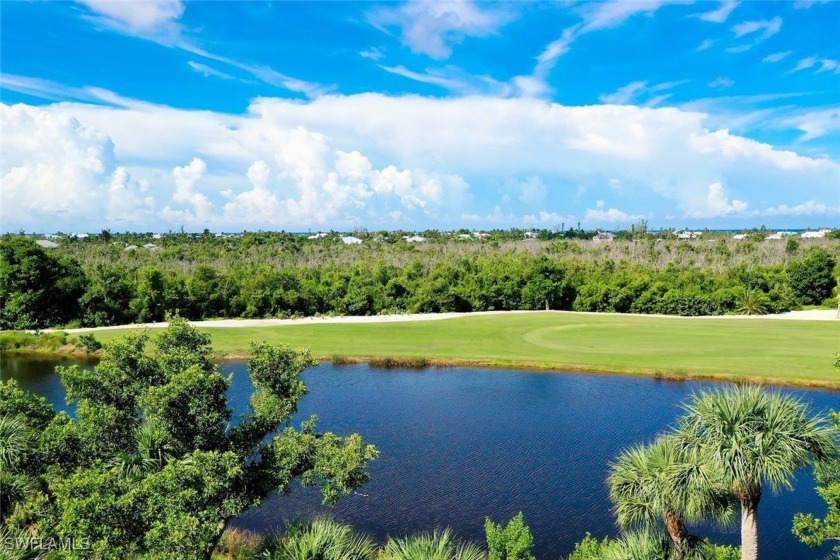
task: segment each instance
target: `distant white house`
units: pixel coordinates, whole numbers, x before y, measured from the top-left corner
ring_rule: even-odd
[[[613,233],[607,232],[598,232],[592,239],[593,242],[598,243],[611,242],[614,240],[615,236]]]
[[[355,245],[362,244],[362,240],[356,237],[352,236],[343,236],[345,237],[340,237],[340,239],[344,244],[351,245]]]
[[[46,234],[43,236],[47,239],[53,240],[56,239],[60,239],[62,236],[58,234]]]
[[[134,251],[138,250],[138,246],[134,245],[127,245],[124,250],[127,251]]]
[[[702,236],[702,231],[691,231],[685,230],[687,231],[676,231],[672,233],[678,238],[676,239],[694,239],[698,238]]]
[[[153,234],[152,238],[158,240],[162,238],[162,234],[158,233],[154,234]],[[219,235],[218,233],[217,235]]]
[[[472,235],[475,238],[484,238],[488,237],[488,234],[481,232],[473,232]]]
[[[316,233],[316,234],[308,236],[307,239],[313,240],[322,238],[327,237],[327,233],[320,232]]]
[[[820,238],[824,238],[827,234],[834,230],[827,228],[822,228],[817,231],[806,231],[801,234],[801,238],[810,239]]]
[[[790,237],[798,235],[797,233],[793,232],[785,231],[781,231],[767,236],[765,239],[768,240],[780,240],[786,237]]]
[[[52,241],[46,240],[37,240],[36,243],[39,246],[45,249],[54,249],[59,247],[60,246],[56,243]]]
[[[151,251],[155,251],[159,249],[160,248],[156,245],[151,243],[148,243],[143,246],[143,247],[148,250]]]
[[[737,234],[733,236],[734,241],[735,240],[743,240],[747,238],[747,235],[745,234]]]
[[[89,234],[85,233],[79,233],[77,234],[71,234],[70,237],[74,237],[78,239],[84,239],[89,237]]]
[[[421,243],[426,241],[426,238],[418,235],[414,235],[410,236],[403,236],[402,238],[408,243]]]
[[[461,239],[472,239],[472,236],[469,234],[460,234],[457,236]]]
[[[533,231],[528,231],[524,232],[524,238],[527,239],[537,239],[538,237],[538,233]]]

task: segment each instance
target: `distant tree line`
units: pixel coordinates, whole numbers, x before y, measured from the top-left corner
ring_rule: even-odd
[[[425,243],[409,244],[393,234],[365,234],[365,245],[347,246],[330,237],[318,240],[287,234],[250,234],[222,239],[211,235],[168,235],[150,250],[141,246],[149,237],[120,236],[121,242],[110,236],[63,242],[58,249],[44,250],[25,236],[5,236],[0,244],[0,328],[29,329],[71,325],[92,326],[159,321],[173,313],[189,319],[288,317],[324,314],[365,315],[392,313],[542,309],[683,315],[754,314],[779,312],[830,301],[835,287],[840,244],[830,239],[795,247],[743,241],[734,243],[721,239],[699,242],[656,239],[648,236],[598,245],[592,242],[563,239],[546,241],[507,240],[503,238],[468,240],[441,234]],[[126,244],[138,243],[136,250],[126,251]]]

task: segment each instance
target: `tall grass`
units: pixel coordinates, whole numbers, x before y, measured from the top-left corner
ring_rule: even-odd
[[[285,534],[270,537],[263,543],[261,559],[269,560],[376,560],[376,546],[369,537],[354,532],[351,527],[326,518],[316,518],[306,522],[294,522],[288,525]]]
[[[68,335],[64,332],[36,333],[31,333],[20,331],[4,331],[0,333],[0,352],[52,352],[61,346],[68,343]]]
[[[486,560],[487,555],[478,545],[471,543],[458,541],[453,535],[450,529],[445,529],[402,538],[389,539],[381,553],[380,560]]]

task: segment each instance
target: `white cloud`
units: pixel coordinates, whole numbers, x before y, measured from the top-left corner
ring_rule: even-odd
[[[491,212],[486,214],[474,213],[465,213],[461,214],[460,219],[467,222],[480,223],[501,226],[516,223],[520,221],[514,213],[503,211],[500,205],[496,205]]]
[[[534,206],[541,205],[545,200],[548,190],[542,179],[538,176],[531,176],[524,180],[515,183],[514,190],[518,191],[518,199],[525,204],[529,206]]]
[[[740,5],[740,2],[735,0],[722,0],[719,7],[717,9],[702,13],[694,16],[702,20],[715,23],[722,23],[726,21],[733,10]]]
[[[747,21],[737,24],[731,28],[737,39],[738,38],[759,32],[758,37],[766,39],[779,32],[781,28],[782,22],[781,17],[777,16],[770,20],[759,20]]]
[[[782,205],[764,210],[762,214],[766,216],[777,216],[781,215],[788,216],[803,216],[826,215],[840,215],[840,206],[830,206],[823,203],[819,203],[813,200],[793,206]]]
[[[178,30],[177,23],[184,11],[184,4],[179,0],[152,0],[130,1],[98,0],[81,0],[81,3],[97,14],[100,21],[115,28],[133,33],[150,34],[168,33],[177,34]]]
[[[736,53],[744,52],[751,49],[760,43],[779,33],[782,25],[782,18],[777,16],[769,20],[757,20],[741,22],[733,26],[731,30],[734,34],[736,39],[747,38],[751,41],[739,45],[727,48],[727,52]]]
[[[840,64],[838,61],[831,59],[822,59],[820,67],[815,73],[820,73],[832,71],[836,73],[840,68]]]
[[[701,44],[695,50],[699,52],[704,51],[710,49],[715,43],[715,41],[710,39],[706,39],[701,42]]]
[[[722,76],[715,79],[708,83],[708,85],[710,88],[722,90],[727,89],[733,86],[735,82],[730,77]]]
[[[139,37],[156,43],[164,47],[177,49],[195,56],[233,67],[250,75],[264,83],[313,98],[329,92],[332,88],[292,77],[276,70],[268,65],[242,61],[212,53],[200,47],[185,37],[186,33],[179,20],[184,10],[184,4],[179,0],[81,0],[95,15],[91,19],[121,33]],[[225,73],[210,68],[202,63],[189,63],[194,70],[219,77]],[[194,64],[200,65],[204,68],[199,70]]]
[[[514,90],[510,85],[499,82],[488,76],[480,76],[469,74],[454,66],[447,66],[441,69],[429,68],[422,72],[412,71],[401,65],[395,66],[378,65],[385,71],[394,74],[419,82],[435,85],[451,91],[465,95],[488,94],[503,97],[511,95]]]
[[[726,194],[721,183],[716,182],[709,185],[705,198],[691,205],[684,205],[685,217],[696,218],[717,218],[745,212],[748,206],[746,202],[735,199],[730,200]]]
[[[571,215],[561,215],[555,212],[540,211],[538,214],[532,214],[523,216],[522,223],[528,226],[534,226],[539,225],[545,227],[555,227],[560,226],[565,223],[570,223],[575,220],[575,216]]]
[[[670,97],[671,93],[661,94],[658,92],[666,91],[687,83],[687,79],[678,81],[666,82],[649,86],[647,81],[635,81],[619,88],[617,91],[610,94],[604,94],[599,97],[601,101],[608,104],[625,105],[633,105],[644,104],[645,106],[654,107]]]
[[[815,5],[820,4],[826,4],[831,0],[794,0],[793,7],[797,9],[807,9]]]
[[[651,15],[664,6],[670,4],[684,4],[688,2],[680,0],[643,0],[632,2],[628,2],[624,0],[609,0],[602,2],[595,2],[584,4],[582,8],[584,23],[580,31],[584,33],[592,31],[617,27],[632,17],[638,14]]]
[[[613,208],[604,209],[603,201],[599,201],[603,203],[595,209],[587,209],[584,219],[586,222],[601,223],[605,222],[614,223],[637,221],[645,216],[638,214],[628,214],[627,212]]]
[[[4,112],[28,115],[15,127],[3,125],[3,173],[18,168],[43,173],[43,207],[29,219],[29,198],[9,195],[31,191],[27,181],[10,182],[4,177],[4,228],[15,229],[26,224],[53,223],[55,215],[64,215],[95,230],[107,226],[106,195],[118,165],[129,173],[132,181],[118,181],[136,195],[158,220],[147,227],[165,228],[186,224],[232,230],[237,227],[285,229],[315,225],[399,227],[390,221],[394,215],[426,225],[457,227],[461,214],[495,219],[534,213],[519,196],[534,202],[544,193],[534,180],[534,189],[508,190],[511,197],[500,214],[483,210],[499,187],[536,176],[545,187],[545,203],[533,210],[555,211],[551,204],[569,204],[568,213],[575,213],[576,188],[598,193],[612,183],[649,201],[658,215],[707,204],[708,184],[727,184],[740,193],[762,192],[763,205],[789,204],[789,185],[797,185],[797,195],[830,205],[840,183],[840,165],[831,159],[807,157],[722,130],[709,129],[707,114],[672,108],[645,108],[628,105],[565,106],[535,99],[478,97],[437,98],[366,94],[349,96],[330,95],[308,102],[271,98],[256,99],[242,115],[178,109],[134,102],[121,107],[62,102],[36,109],[24,106],[4,107]],[[831,113],[788,124],[817,134],[830,129]],[[65,175],[72,178],[70,199],[55,194]],[[84,167],[89,151],[101,165]],[[61,134],[52,131],[53,123],[64,123]],[[71,206],[61,214],[58,200]]]
[[[108,187],[114,164],[113,145],[106,134],[84,125],[70,115],[23,105],[7,106],[0,103],[0,123],[2,130],[2,215],[4,224],[16,224],[20,227],[56,229],[62,227],[71,227],[76,220],[92,220],[107,214]]]
[[[780,61],[792,54],[792,51],[784,51],[782,52],[778,52],[765,56],[762,60],[762,62],[775,63]]]
[[[564,29],[559,37],[547,44],[538,57],[532,74],[515,77],[511,82],[520,89],[521,94],[527,97],[539,97],[550,93],[551,89],[547,83],[547,78],[559,58],[570,51],[572,43],[584,35],[592,32],[616,27],[621,25],[637,14],[651,15],[667,4],[684,4],[689,0],[643,0],[632,2],[624,0],[607,0],[600,2],[583,3],[579,9],[581,21]]]
[[[384,55],[384,48],[380,47],[371,47],[371,48],[360,51],[359,54],[362,58],[365,58],[376,61],[380,60]]]
[[[378,28],[385,30],[396,26],[400,31],[402,42],[414,52],[427,55],[435,59],[446,59],[452,54],[452,46],[460,43],[467,37],[485,37],[493,34],[512,18],[507,11],[496,8],[482,8],[470,0],[451,0],[432,2],[413,0],[395,8],[377,8],[368,14],[369,21]]]
[[[117,167],[112,176],[108,189],[108,196],[107,225],[121,226],[127,229],[134,227],[138,228],[146,226],[155,220],[154,210],[156,205],[153,197],[144,192],[148,189],[146,181],[134,181],[128,171],[123,167]]]
[[[830,108],[809,110],[792,115],[782,119],[782,124],[787,127],[792,127],[798,129],[804,133],[800,140],[805,141],[840,132],[840,107],[828,107]]]
[[[798,60],[799,61],[795,67],[788,72],[792,73],[811,68],[815,66],[817,62],[817,58],[812,56]]]
[[[215,69],[207,65],[193,61],[188,61],[187,64],[192,70],[205,76],[206,77],[215,77],[227,80],[235,80],[236,78],[228,74]]]
[[[213,217],[213,205],[206,195],[195,190],[195,185],[204,175],[207,169],[206,163],[201,158],[193,158],[189,164],[181,167],[175,167],[172,171],[175,186],[175,190],[172,196],[172,201],[183,207],[179,209],[166,205],[162,211],[163,217],[168,220],[179,220],[192,224],[209,225]]]

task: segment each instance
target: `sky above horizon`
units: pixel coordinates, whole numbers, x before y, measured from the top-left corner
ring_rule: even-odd
[[[88,0],[80,2],[3,2],[0,8],[0,124],[2,128],[2,231],[197,231],[284,230],[553,228],[557,226],[618,229],[645,218],[653,228],[840,227],[840,2],[796,0],[788,2],[658,0],[586,2],[473,2],[468,0],[392,2],[153,2]]]

